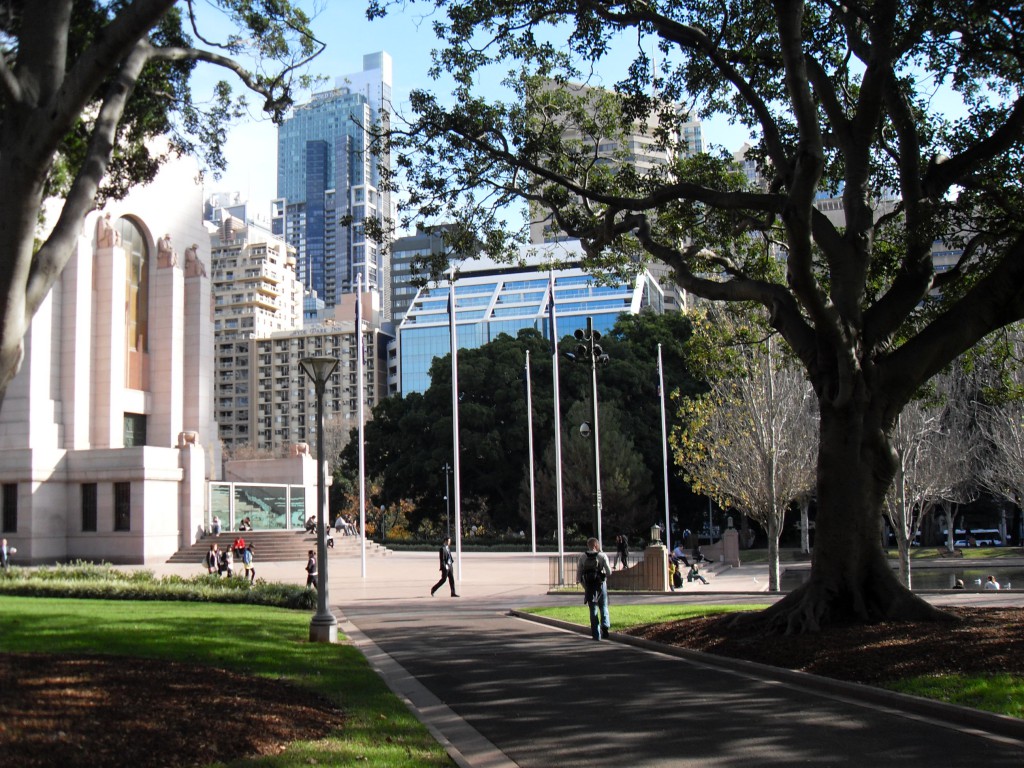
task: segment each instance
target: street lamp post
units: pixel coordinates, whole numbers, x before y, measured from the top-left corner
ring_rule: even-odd
[[[579,359],[589,359],[591,366],[591,386],[592,423],[590,426],[594,440],[592,447],[593,451],[595,498],[595,534],[598,541],[602,541],[602,506],[600,472],[600,454],[597,386],[597,364],[607,362],[608,356],[597,342],[601,339],[601,334],[593,328],[593,317],[587,317],[586,331],[579,329],[575,331],[574,335],[578,342],[575,357]],[[589,425],[584,424],[581,428],[581,434],[586,437],[586,432],[583,428]]]
[[[318,563],[317,598],[317,611],[311,621],[309,638],[311,642],[324,642],[333,643],[337,641],[337,619],[330,611],[328,605],[328,567],[325,536],[326,528],[325,502],[326,504],[323,410],[323,400],[326,384],[340,361],[334,357],[308,357],[300,359],[299,363],[305,373],[313,381],[316,393],[317,421],[317,559]]]

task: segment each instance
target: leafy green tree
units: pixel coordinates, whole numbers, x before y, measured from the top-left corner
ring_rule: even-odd
[[[503,334],[482,348],[459,350],[460,479],[465,521],[476,515],[501,529],[521,527],[519,490],[526,464],[527,430],[523,375],[526,348],[531,350],[534,360],[544,357],[549,345],[537,331],[525,330],[515,339]],[[412,527],[417,527],[424,516],[436,517],[444,514],[445,464],[452,465],[451,361],[449,355],[436,359],[430,368],[431,385],[425,393],[384,400],[374,410],[365,430],[366,442],[365,456],[368,474],[380,477],[386,502],[406,497],[420,501]],[[550,415],[550,400],[535,392],[535,431],[545,429],[544,407]],[[346,473],[356,472],[356,443],[353,439],[342,454]]]
[[[694,371],[693,330],[692,315],[677,313],[642,312],[635,315],[622,315],[602,342],[611,359],[599,372],[599,394],[602,403],[608,401],[616,403],[622,413],[628,415],[622,427],[642,456],[656,490],[653,495],[656,509],[647,519],[637,521],[637,527],[627,533],[646,537],[652,523],[665,520],[663,483],[664,465],[657,370],[658,344],[662,345],[662,364],[666,393],[666,435],[682,427],[681,415],[671,402],[690,398],[706,390],[707,384],[699,364]],[[669,468],[669,486],[670,518],[680,522],[680,529],[687,527],[695,528],[707,504],[705,500],[695,497],[681,470],[673,464]]]
[[[1020,5],[1003,0],[974,5],[957,1],[848,3],[791,0],[711,2],[567,0],[422,0],[435,9],[436,73],[451,73],[454,99],[419,91],[410,97],[417,117],[395,142],[404,146],[404,172],[412,187],[410,216],[462,216],[494,253],[509,253],[508,206],[528,204],[566,235],[581,238],[594,265],[631,273],[638,258],[669,264],[679,285],[697,297],[757,305],[802,365],[816,395],[820,417],[815,553],[809,581],[760,616],[771,629],[810,632],[830,622],[944,618],[943,614],[905,588],[891,571],[881,546],[882,506],[895,472],[890,436],[899,413],[926,381],[989,333],[1024,316],[1024,196],[1018,183],[1024,145],[1024,43]],[[758,136],[746,159],[756,166],[757,178],[748,183],[725,151],[694,153],[686,141],[682,104],[701,117],[725,113]],[[622,45],[632,45],[633,60],[615,84],[616,98],[600,98],[569,83],[586,81]],[[644,127],[665,161],[645,170],[628,161],[626,138]],[[507,71],[512,97],[503,101],[474,90],[483,69]],[[936,240],[963,251],[960,259],[945,271],[936,270],[931,251]],[[821,192],[841,198],[845,220],[839,225],[815,205]],[[934,107],[936,93],[962,102],[966,117],[950,117]],[[371,16],[416,3],[376,0]],[[778,280],[772,265],[784,254],[785,276]]]
[[[223,13],[236,32],[219,41],[203,38],[193,0],[38,0],[10,0],[0,6],[0,194],[0,403],[23,358],[23,337],[35,313],[66,264],[82,229],[84,217],[105,199],[122,197],[134,185],[152,180],[169,154],[199,154],[213,170],[222,170],[226,123],[246,106],[243,98],[234,98],[226,81],[219,84],[209,107],[194,99],[188,81],[197,61],[221,67],[263,98],[263,109],[277,120],[284,116],[300,69],[320,48],[310,31],[308,16],[286,0],[214,0],[206,5]],[[63,206],[45,240],[35,240],[44,202],[49,197],[63,198]],[[169,141],[168,151],[154,150],[156,136]],[[237,61],[250,56],[255,65],[249,70]]]
[[[524,377],[525,351],[530,350],[538,517],[545,537],[555,529],[553,478],[545,487],[544,466],[553,474],[554,419],[550,344],[539,332],[527,328],[513,339],[505,334],[475,350],[459,350],[461,481],[464,520],[479,511],[499,530],[526,530],[529,520],[528,435]],[[652,494],[653,478],[662,476],[663,459],[656,384],[657,341],[662,340],[666,385],[687,393],[699,389],[682,359],[689,321],[681,315],[644,315],[622,317],[602,342],[611,359],[599,371],[599,406],[601,411],[602,491],[612,525],[631,533],[648,528],[662,505],[662,494]],[[386,502],[406,497],[419,501],[412,528],[444,516],[445,463],[452,464],[450,356],[436,359],[431,368],[431,385],[425,393],[381,401],[366,427],[366,460],[368,476],[379,477]],[[590,444],[579,438],[578,427],[589,412],[590,368],[564,360],[560,366],[564,461],[579,485],[579,494],[566,490],[581,511],[580,525],[589,520],[593,504],[593,476]],[[343,452],[343,474],[353,478],[357,470],[356,442],[352,440]],[[566,335],[560,348],[570,351],[575,341]],[[679,478],[672,472],[673,490]]]
[[[623,424],[628,419],[615,402],[600,403],[600,430],[602,510],[602,533],[606,539],[618,531],[632,535],[639,530],[647,530],[656,519],[655,489],[661,487],[652,482],[652,474]],[[594,492],[593,436],[582,437],[578,426],[585,421],[590,421],[590,404],[579,400],[571,406],[562,423],[563,501],[563,522],[566,531],[593,536]],[[541,540],[549,540],[557,534],[555,453],[553,441],[549,441],[537,470],[537,505],[538,535]]]

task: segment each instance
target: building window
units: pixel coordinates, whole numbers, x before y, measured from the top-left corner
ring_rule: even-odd
[[[97,483],[83,483],[81,487],[81,505],[82,527],[83,532],[97,532]]]
[[[123,443],[124,447],[133,447],[146,445],[146,439],[147,423],[145,415],[139,414],[125,413],[123,421]]]
[[[148,351],[149,254],[145,236],[136,223],[129,218],[121,218],[116,223],[126,260],[128,326],[126,339],[129,350],[143,352]]]
[[[6,533],[13,533],[17,532],[17,484],[10,483],[2,485],[2,531]]]
[[[114,484],[114,531],[130,531],[131,527],[130,523],[131,513],[130,497],[131,485],[129,482],[119,482]]]

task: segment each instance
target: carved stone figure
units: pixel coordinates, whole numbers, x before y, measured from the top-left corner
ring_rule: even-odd
[[[111,221],[111,214],[108,212],[98,219],[96,232],[97,246],[98,248],[112,247],[120,244],[120,235],[114,228]]]
[[[157,240],[157,262],[158,268],[168,268],[177,266],[178,262],[176,253],[173,248],[170,234],[166,234]]]
[[[185,277],[189,277],[200,276],[204,277],[207,275],[205,267],[203,263],[199,258],[197,254],[197,244],[194,243],[185,249],[185,266],[184,264]]]

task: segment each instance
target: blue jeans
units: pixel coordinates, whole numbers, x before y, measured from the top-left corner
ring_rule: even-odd
[[[602,583],[599,590],[588,604],[590,613],[590,620],[592,635],[595,640],[600,640],[602,636],[602,628],[605,632],[610,631],[610,622],[608,604],[607,583]]]

